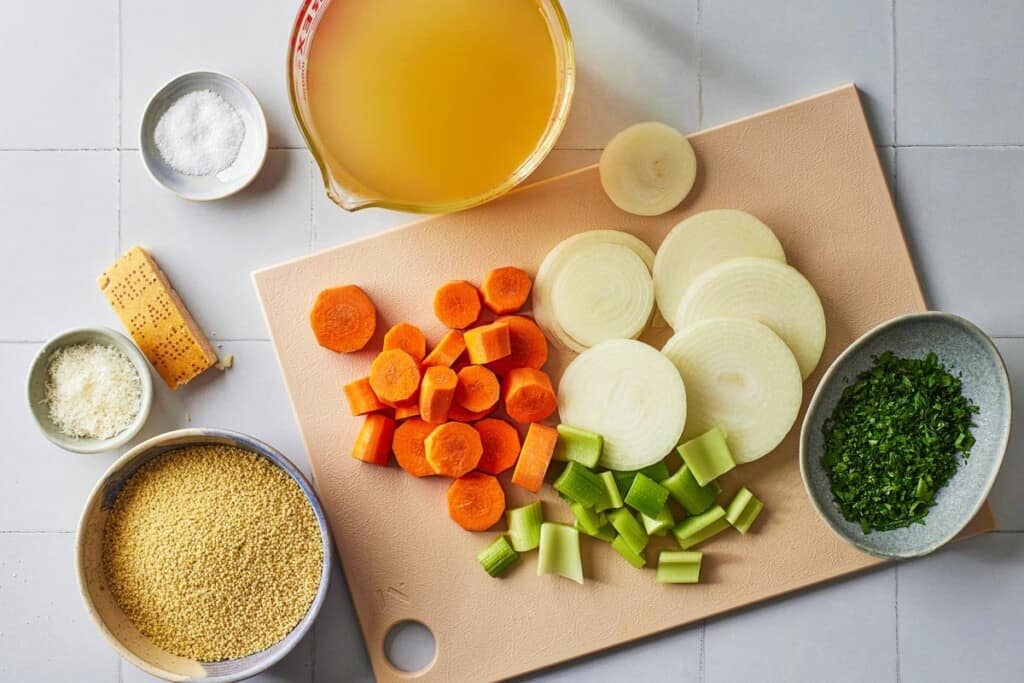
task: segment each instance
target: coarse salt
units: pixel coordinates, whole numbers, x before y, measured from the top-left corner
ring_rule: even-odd
[[[138,371],[130,359],[120,349],[100,344],[75,344],[58,349],[50,358],[47,373],[46,396],[50,418],[56,427],[66,435],[79,438],[108,439],[127,429],[135,419],[141,408],[142,386]]]
[[[162,115],[155,128],[154,141],[165,162],[182,174],[200,176],[215,174],[230,166],[238,156],[245,136],[244,124],[237,110],[219,94],[211,90],[201,90],[187,93],[176,100]]]

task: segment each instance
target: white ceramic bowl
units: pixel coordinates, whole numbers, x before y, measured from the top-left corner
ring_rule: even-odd
[[[257,176],[265,161],[268,145],[268,135],[265,115],[255,95],[237,79],[222,73],[210,71],[196,71],[183,74],[169,81],[152,96],[143,115],[140,127],[140,150],[145,167],[156,182],[182,198],[198,201],[210,201],[226,197],[243,189]],[[161,117],[176,100],[189,92],[210,90],[219,94],[236,109],[244,124],[245,136],[237,158],[229,167],[213,175],[193,176],[180,173],[164,161],[155,143],[154,135],[157,124]]]

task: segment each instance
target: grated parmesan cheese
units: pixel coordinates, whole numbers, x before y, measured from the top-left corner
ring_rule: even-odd
[[[58,429],[66,435],[78,438],[109,439],[128,428],[137,416],[141,407],[142,386],[140,377],[133,363],[123,352],[116,348],[99,344],[75,344],[57,350],[50,358],[47,375],[46,398],[50,418]]]

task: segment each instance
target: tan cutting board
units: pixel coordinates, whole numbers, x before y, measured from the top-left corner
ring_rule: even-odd
[[[571,234],[594,228],[618,228],[634,233],[656,248],[667,231],[685,216],[712,208],[740,208],[760,217],[776,231],[791,262],[817,287],[826,309],[829,337],[820,368],[805,384],[809,398],[823,369],[857,336],[889,317],[926,308],[855,88],[850,86],[691,136],[700,164],[699,180],[689,198],[676,211],[653,219],[627,215],[612,205],[602,192],[595,166],[520,190],[490,204],[456,214],[428,218],[402,228],[258,272],[254,277],[321,496],[328,514],[375,673],[382,681],[402,677],[383,656],[383,638],[392,624],[405,619],[419,620],[434,632],[439,650],[435,661],[422,675],[431,680],[483,680],[509,677],[783,594],[879,564],[838,539],[818,518],[805,494],[797,467],[797,426],[775,452],[724,477],[726,495],[745,483],[765,502],[766,511],[750,535],[726,533],[707,546],[699,586],[659,586],[651,571],[634,570],[605,544],[584,539],[585,586],[552,576],[535,576],[536,553],[530,553],[505,579],[489,579],[473,558],[496,534],[466,532],[447,519],[444,502],[448,479],[414,480],[399,469],[363,465],[349,456],[361,420],[348,416],[339,387],[364,374],[386,328],[400,320],[420,325],[433,341],[443,332],[430,310],[432,291],[444,280],[462,278],[477,282],[490,267],[513,263],[534,272],[549,249]],[[320,289],[346,283],[360,284],[379,306],[378,335],[364,353],[341,356],[316,346],[306,316]],[[548,485],[542,491],[546,517],[571,518]],[[556,381],[572,354],[553,352],[547,367]],[[987,506],[965,533],[976,533],[994,527]],[[510,506],[526,503],[532,496],[507,484]]]

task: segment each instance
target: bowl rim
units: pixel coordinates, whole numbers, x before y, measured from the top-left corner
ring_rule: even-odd
[[[944,546],[956,537],[970,522],[986,503],[1002,465],[1012,430],[1012,394],[1005,362],[991,338],[974,323],[958,315],[940,311],[925,311],[898,315],[875,326],[856,339],[834,359],[819,381],[806,410],[801,426],[798,451],[800,472],[805,492],[819,517],[834,534],[859,550],[875,557],[886,559],[906,559],[926,555]],[[1000,441],[997,455],[977,503],[964,518],[963,523],[935,542],[921,548],[907,551],[881,552],[873,546],[841,533],[829,520],[811,489],[808,476],[809,458],[807,447],[809,436],[810,417],[817,411],[825,387],[833,381],[843,361],[861,349],[879,334],[889,329],[920,320],[942,320],[952,322],[962,327],[980,341],[991,352],[998,362],[1000,370],[998,380],[1007,398],[1004,410],[1007,416],[1007,428]]]
[[[324,510],[312,484],[298,467],[277,449],[254,437],[232,430],[213,428],[186,428],[165,432],[136,445],[110,465],[94,486],[82,509],[76,529],[75,548],[75,570],[79,591],[89,616],[108,642],[122,658],[143,671],[164,680],[186,683],[231,683],[249,678],[269,669],[290,653],[310,631],[326,599],[333,568],[333,540]],[[196,678],[185,676],[168,677],[166,672],[153,666],[130,651],[112,634],[96,609],[86,580],[83,562],[83,538],[89,512],[103,495],[110,478],[128,464],[156,447],[179,438],[192,438],[192,445],[209,444],[211,438],[226,439],[240,443],[239,448],[256,452],[290,475],[303,492],[316,517],[321,536],[323,552],[323,565],[317,592],[305,614],[291,631],[268,649],[292,635],[297,635],[291,645],[240,672]]]

